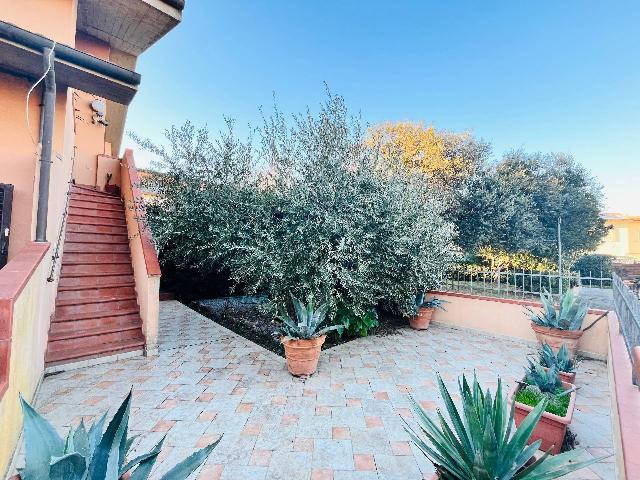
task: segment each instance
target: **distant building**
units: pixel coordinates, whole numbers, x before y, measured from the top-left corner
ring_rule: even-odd
[[[603,216],[610,229],[607,235],[595,253],[614,256],[620,261],[640,261],[640,216],[632,216],[615,213],[605,213]]]

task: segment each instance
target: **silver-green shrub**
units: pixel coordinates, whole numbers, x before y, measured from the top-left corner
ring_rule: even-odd
[[[141,142],[159,157],[159,174],[151,180],[159,198],[148,210],[148,216],[162,259],[181,267],[198,267],[202,272],[223,271],[246,293],[266,293],[271,305],[283,304],[291,293],[299,297],[311,295],[328,304],[330,317],[341,307],[362,316],[371,308],[382,304],[409,315],[415,310],[415,293],[436,287],[450,261],[453,226],[443,215],[445,206],[421,174],[411,173],[397,166],[400,162],[385,160],[375,147],[366,146],[359,118],[350,116],[341,97],[330,95],[317,113],[306,112],[289,120],[277,108],[256,131],[256,140],[239,141],[231,129],[214,141],[205,129],[196,129],[190,124],[167,131],[169,146],[159,147],[148,142]]]

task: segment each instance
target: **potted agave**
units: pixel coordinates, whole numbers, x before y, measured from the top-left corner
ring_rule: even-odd
[[[425,299],[425,293],[421,293],[416,298],[416,302],[417,314],[409,319],[411,329],[420,330],[424,330],[428,328],[432,319],[434,311],[438,309],[446,311],[443,304],[448,302],[444,300],[434,297],[430,299]]]
[[[559,376],[557,366],[553,366],[545,370],[542,366],[529,360],[529,368],[526,374],[524,382],[517,382],[511,390],[510,400],[515,406],[515,419],[516,425],[520,425],[531,411],[541,404],[545,406],[540,420],[530,437],[529,442],[540,440],[542,449],[555,454],[560,453],[568,425],[571,423],[575,405],[576,389],[573,384],[562,381]]]
[[[486,480],[490,479],[515,480],[549,480],[558,478],[600,461],[607,457],[595,458],[581,462],[572,463],[583,454],[583,450],[573,450],[550,458],[548,451],[536,460],[535,455],[541,444],[540,439],[527,446],[527,441],[542,417],[546,404],[546,399],[532,409],[518,427],[514,428],[514,409],[509,407],[502,393],[502,385],[499,378],[495,396],[488,390],[484,393],[475,376],[471,386],[463,375],[459,388],[462,407],[459,411],[439,375],[437,379],[449,420],[438,410],[437,418],[431,418],[411,396],[410,403],[423,436],[407,425],[406,429],[413,442],[434,465],[436,470],[433,480]]]
[[[138,455],[127,462],[126,458],[136,437],[127,437],[131,398],[131,391],[117,411],[103,432],[106,419],[106,413],[86,430],[83,420],[76,429],[71,428],[65,441],[60,437],[54,427],[34,410],[31,405],[20,396],[24,419],[23,432],[25,451],[25,464],[12,479],[33,480],[112,480],[123,479],[147,480],[162,449],[164,437],[146,454]],[[163,480],[184,480],[202,464],[219,442],[219,440],[194,453],[173,467],[159,478]]]
[[[546,369],[552,368],[554,366],[556,367],[561,380],[568,383],[575,384],[576,372],[576,363],[572,358],[565,344],[564,343],[556,353],[548,344],[544,343],[539,353],[539,361],[541,366]]]
[[[320,328],[326,320],[328,305],[323,304],[315,308],[313,297],[309,295],[306,306],[293,295],[291,295],[293,306],[295,311],[296,321],[293,321],[284,307],[283,314],[276,316],[280,322],[275,334],[279,336],[284,348],[289,372],[295,376],[311,375],[316,371],[322,346],[329,331],[341,329],[344,325],[332,325]]]
[[[583,322],[588,310],[588,305],[578,300],[573,290],[568,290],[562,298],[557,313],[554,306],[552,297],[546,290],[540,297],[544,310],[537,312],[526,306],[531,321],[531,325],[539,342],[543,344],[547,344],[557,352],[565,344],[572,358],[576,357],[579,341],[583,333],[581,329]]]

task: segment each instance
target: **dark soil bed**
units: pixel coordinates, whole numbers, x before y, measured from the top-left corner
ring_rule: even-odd
[[[259,305],[262,300],[258,297],[245,297],[227,297],[212,299],[204,299],[192,301],[189,306],[203,315],[249,340],[279,355],[284,357],[284,351],[280,341],[273,336],[275,325],[273,316],[264,313],[259,309]],[[397,333],[398,329],[407,325],[407,320],[400,316],[380,312],[379,317],[379,326],[370,331],[370,335],[391,335]],[[335,334],[331,334],[327,338],[323,348],[325,349],[354,340],[354,337],[339,337]]]

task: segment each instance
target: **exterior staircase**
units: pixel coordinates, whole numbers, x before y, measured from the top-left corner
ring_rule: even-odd
[[[142,322],[136,296],[124,207],[120,197],[83,186],[72,185],[70,193],[66,233],[55,313],[50,326],[45,362],[48,367],[144,349],[145,340],[142,331]]]

